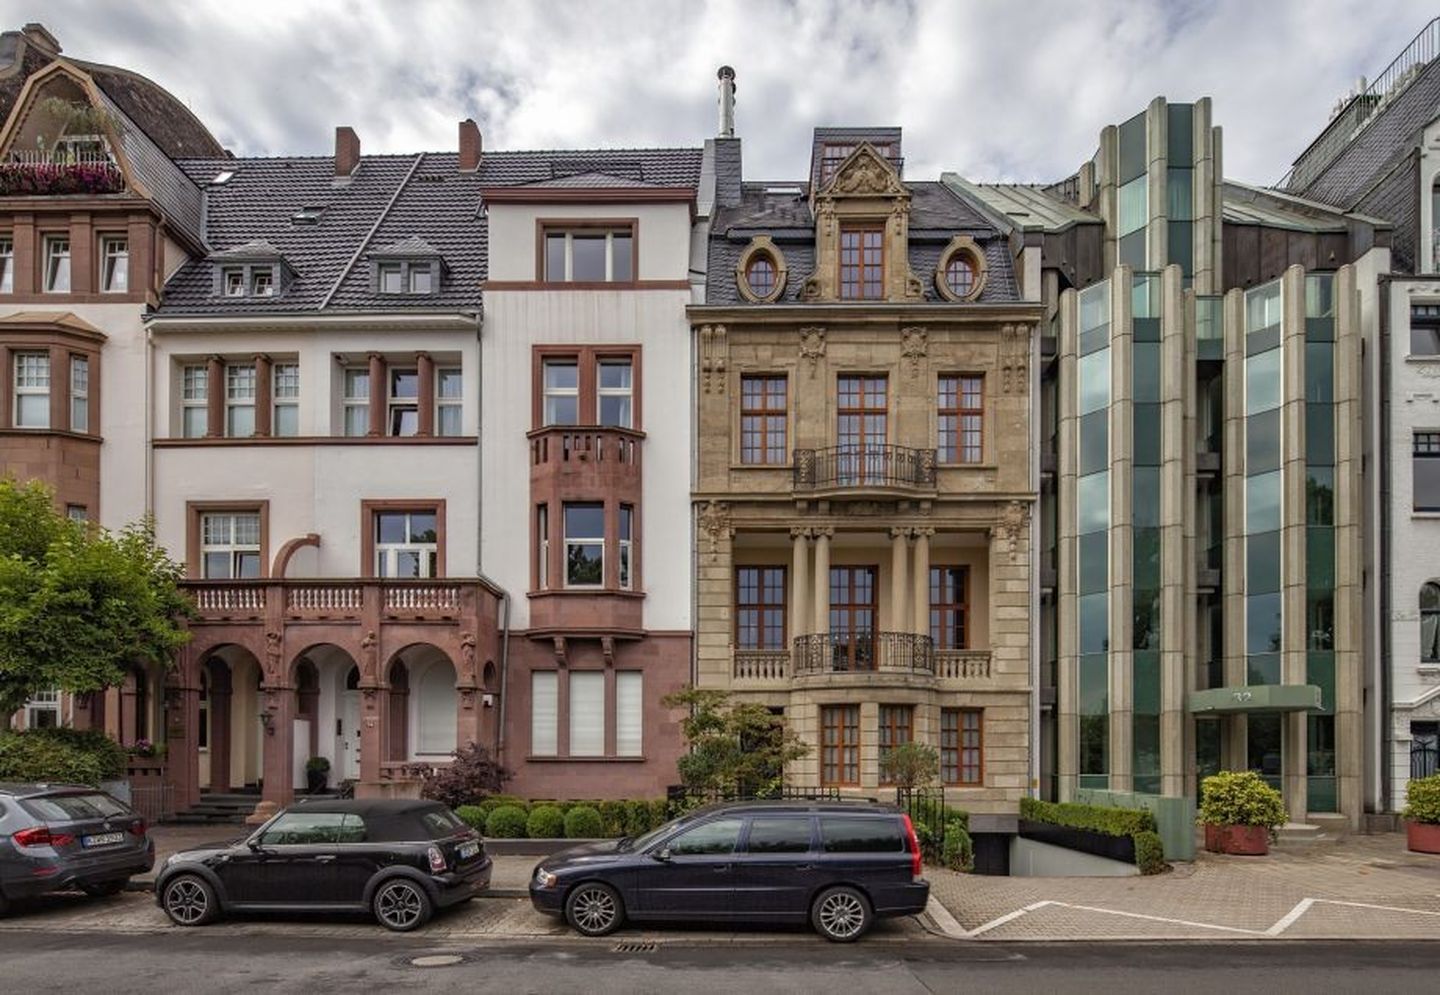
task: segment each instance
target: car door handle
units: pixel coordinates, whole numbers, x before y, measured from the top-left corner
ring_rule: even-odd
[[[332,862],[336,859],[334,855],[319,855],[315,858],[318,863],[328,863]]]
[[[732,865],[726,864],[720,864],[714,865],[713,870],[716,873],[725,873],[730,871]]]
[[[814,870],[815,868],[813,864],[794,865],[793,870],[802,872]]]

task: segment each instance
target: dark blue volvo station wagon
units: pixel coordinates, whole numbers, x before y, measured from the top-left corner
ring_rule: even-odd
[[[566,919],[577,932],[593,937],[611,933],[627,920],[642,921],[810,923],[827,940],[849,943],[867,932],[875,918],[917,914],[928,903],[929,883],[923,879],[919,842],[908,815],[892,807],[872,804],[829,802],[754,802],[721,804],[696,810],[643,836],[578,846],[555,854],[536,865],[529,889],[536,910]]]

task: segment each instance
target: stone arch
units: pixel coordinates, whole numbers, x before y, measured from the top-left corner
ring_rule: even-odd
[[[297,766],[312,757],[322,757],[330,763],[330,782],[333,786],[344,780],[360,777],[361,741],[366,706],[362,666],[351,646],[327,640],[310,643],[291,656],[286,669],[293,692],[282,688],[278,693],[295,695],[296,717],[306,724],[296,727],[297,733],[293,744]]]
[[[486,660],[482,672],[482,687],[485,692],[490,693],[494,693],[498,690],[497,685],[498,676],[496,666],[494,660]]]
[[[264,671],[257,656],[247,647],[234,642],[217,642],[203,648],[196,656],[206,692],[206,735],[199,766],[199,784],[202,789],[222,793],[258,782],[262,775],[263,734],[260,725],[261,704],[259,690]]]
[[[391,755],[397,758],[403,753],[403,759],[437,758],[453,753],[458,744],[459,669],[449,654],[434,644],[419,642],[407,645],[392,655],[386,673],[397,674],[397,667],[403,667],[406,680],[404,710],[404,748],[396,740],[397,723],[391,723]]]

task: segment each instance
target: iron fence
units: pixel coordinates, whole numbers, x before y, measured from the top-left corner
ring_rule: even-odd
[[[130,806],[149,823],[154,824],[170,818],[175,814],[174,786],[170,784],[136,785],[132,784]]]
[[[924,861],[939,864],[943,858],[946,830],[946,810],[943,787],[896,787],[896,805],[909,815],[921,845]]]
[[[936,478],[936,451],[932,449],[916,449],[893,445],[846,445],[823,449],[795,449],[793,478],[796,491],[827,487],[934,487]]]

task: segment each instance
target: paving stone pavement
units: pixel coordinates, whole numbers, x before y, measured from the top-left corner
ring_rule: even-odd
[[[1200,854],[1192,864],[1176,864],[1169,873],[1151,877],[1101,878],[1008,878],[957,874],[941,869],[926,869],[936,898],[970,936],[987,940],[1189,939],[1286,938],[1440,938],[1440,856],[1408,853],[1401,834],[1353,837],[1276,850],[1262,858]]]

